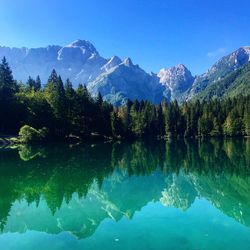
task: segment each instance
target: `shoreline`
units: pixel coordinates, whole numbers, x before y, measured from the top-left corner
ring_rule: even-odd
[[[46,141],[25,143],[20,140],[20,136],[10,135],[0,135],[0,149],[18,146],[19,145],[43,145],[57,143],[68,143],[72,144],[72,143],[76,145],[89,142],[101,142],[105,143],[112,142],[129,142],[139,140],[143,140],[145,141],[150,140],[159,141],[180,140],[190,140],[211,139],[229,139],[238,138],[245,139],[250,138],[250,136],[246,135],[240,136],[209,136],[181,137],[168,137],[166,136],[162,137],[156,136],[158,137],[151,137],[129,138],[113,138],[102,136],[97,136],[93,135],[81,138],[79,137],[68,137],[64,139],[60,138],[61,139],[50,140]]]

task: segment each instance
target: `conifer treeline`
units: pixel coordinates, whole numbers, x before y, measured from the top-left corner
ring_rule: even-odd
[[[103,136],[128,138],[149,136],[174,137],[217,136],[239,136],[250,135],[250,96],[245,97],[241,96],[233,99],[219,100],[213,100],[206,102],[191,102],[180,105],[175,101],[171,103],[163,102],[157,106],[147,101],[134,101],[128,100],[126,105],[119,107],[114,107],[103,100],[100,94],[96,98],[91,97],[86,87],[80,84],[76,89],[73,88],[72,83],[67,79],[64,85],[60,76],[53,70],[46,84],[42,88],[39,76],[34,80],[30,76],[26,84],[16,82],[13,78],[12,73],[4,57],[0,66],[0,134],[17,134],[20,128],[26,124],[37,129],[45,127],[47,128],[51,137],[64,137],[69,135],[73,135],[82,137],[95,133]]]

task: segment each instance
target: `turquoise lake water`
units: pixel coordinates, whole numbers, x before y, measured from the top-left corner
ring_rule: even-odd
[[[100,143],[75,146],[58,144],[46,146],[23,146],[13,149],[0,148],[0,249],[122,249],[250,249],[250,139],[245,139],[226,140],[150,142],[137,141],[132,143]]]

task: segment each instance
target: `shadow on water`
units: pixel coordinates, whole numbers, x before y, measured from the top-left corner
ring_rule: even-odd
[[[62,231],[70,231],[79,238],[84,238],[93,234],[100,223],[107,217],[117,221],[123,217],[132,218],[135,212],[140,210],[150,202],[159,201],[166,206],[173,206],[184,211],[188,210],[197,197],[204,198],[228,216],[249,227],[250,219],[250,139],[238,139],[218,140],[214,139],[205,141],[189,141],[149,142],[138,141],[131,143],[108,143],[88,144],[72,147],[62,144],[49,145],[45,147],[33,146],[21,146],[16,149],[0,150],[0,224],[2,232],[24,232],[28,229],[53,233],[58,233]]]

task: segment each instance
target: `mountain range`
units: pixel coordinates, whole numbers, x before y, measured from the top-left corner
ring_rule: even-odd
[[[241,68],[247,65],[250,59],[250,47],[242,47],[230,54],[222,58],[204,73],[198,76],[194,76],[183,63],[170,68],[163,68],[157,73],[148,73],[138,66],[134,64],[130,58],[120,59],[117,55],[110,58],[105,58],[101,56],[92,43],[85,40],[77,40],[63,47],[55,45],[42,48],[18,48],[0,47],[0,58],[5,56],[10,65],[15,79],[25,82],[29,76],[36,78],[37,74],[45,84],[53,68],[61,75],[63,80],[70,79],[75,87],[80,83],[85,84],[93,96],[96,96],[99,92],[103,95],[104,99],[116,105],[124,104],[129,97],[131,99],[148,100],[154,103],[158,103],[164,99],[168,101],[176,100],[180,102],[204,95],[208,98],[227,96],[227,84],[221,82],[231,74],[239,69],[241,71],[241,83],[234,79],[233,89],[230,82],[231,93],[235,88],[237,94],[249,94],[250,91],[249,84],[244,82],[247,77],[242,76],[249,71],[249,67],[243,70]],[[212,88],[217,88],[216,94],[206,94]],[[222,84],[223,94],[219,91]],[[238,88],[238,84],[243,85]],[[236,74],[235,78],[240,75]],[[228,77],[227,81],[232,78]],[[229,96],[233,96],[232,92]]]

